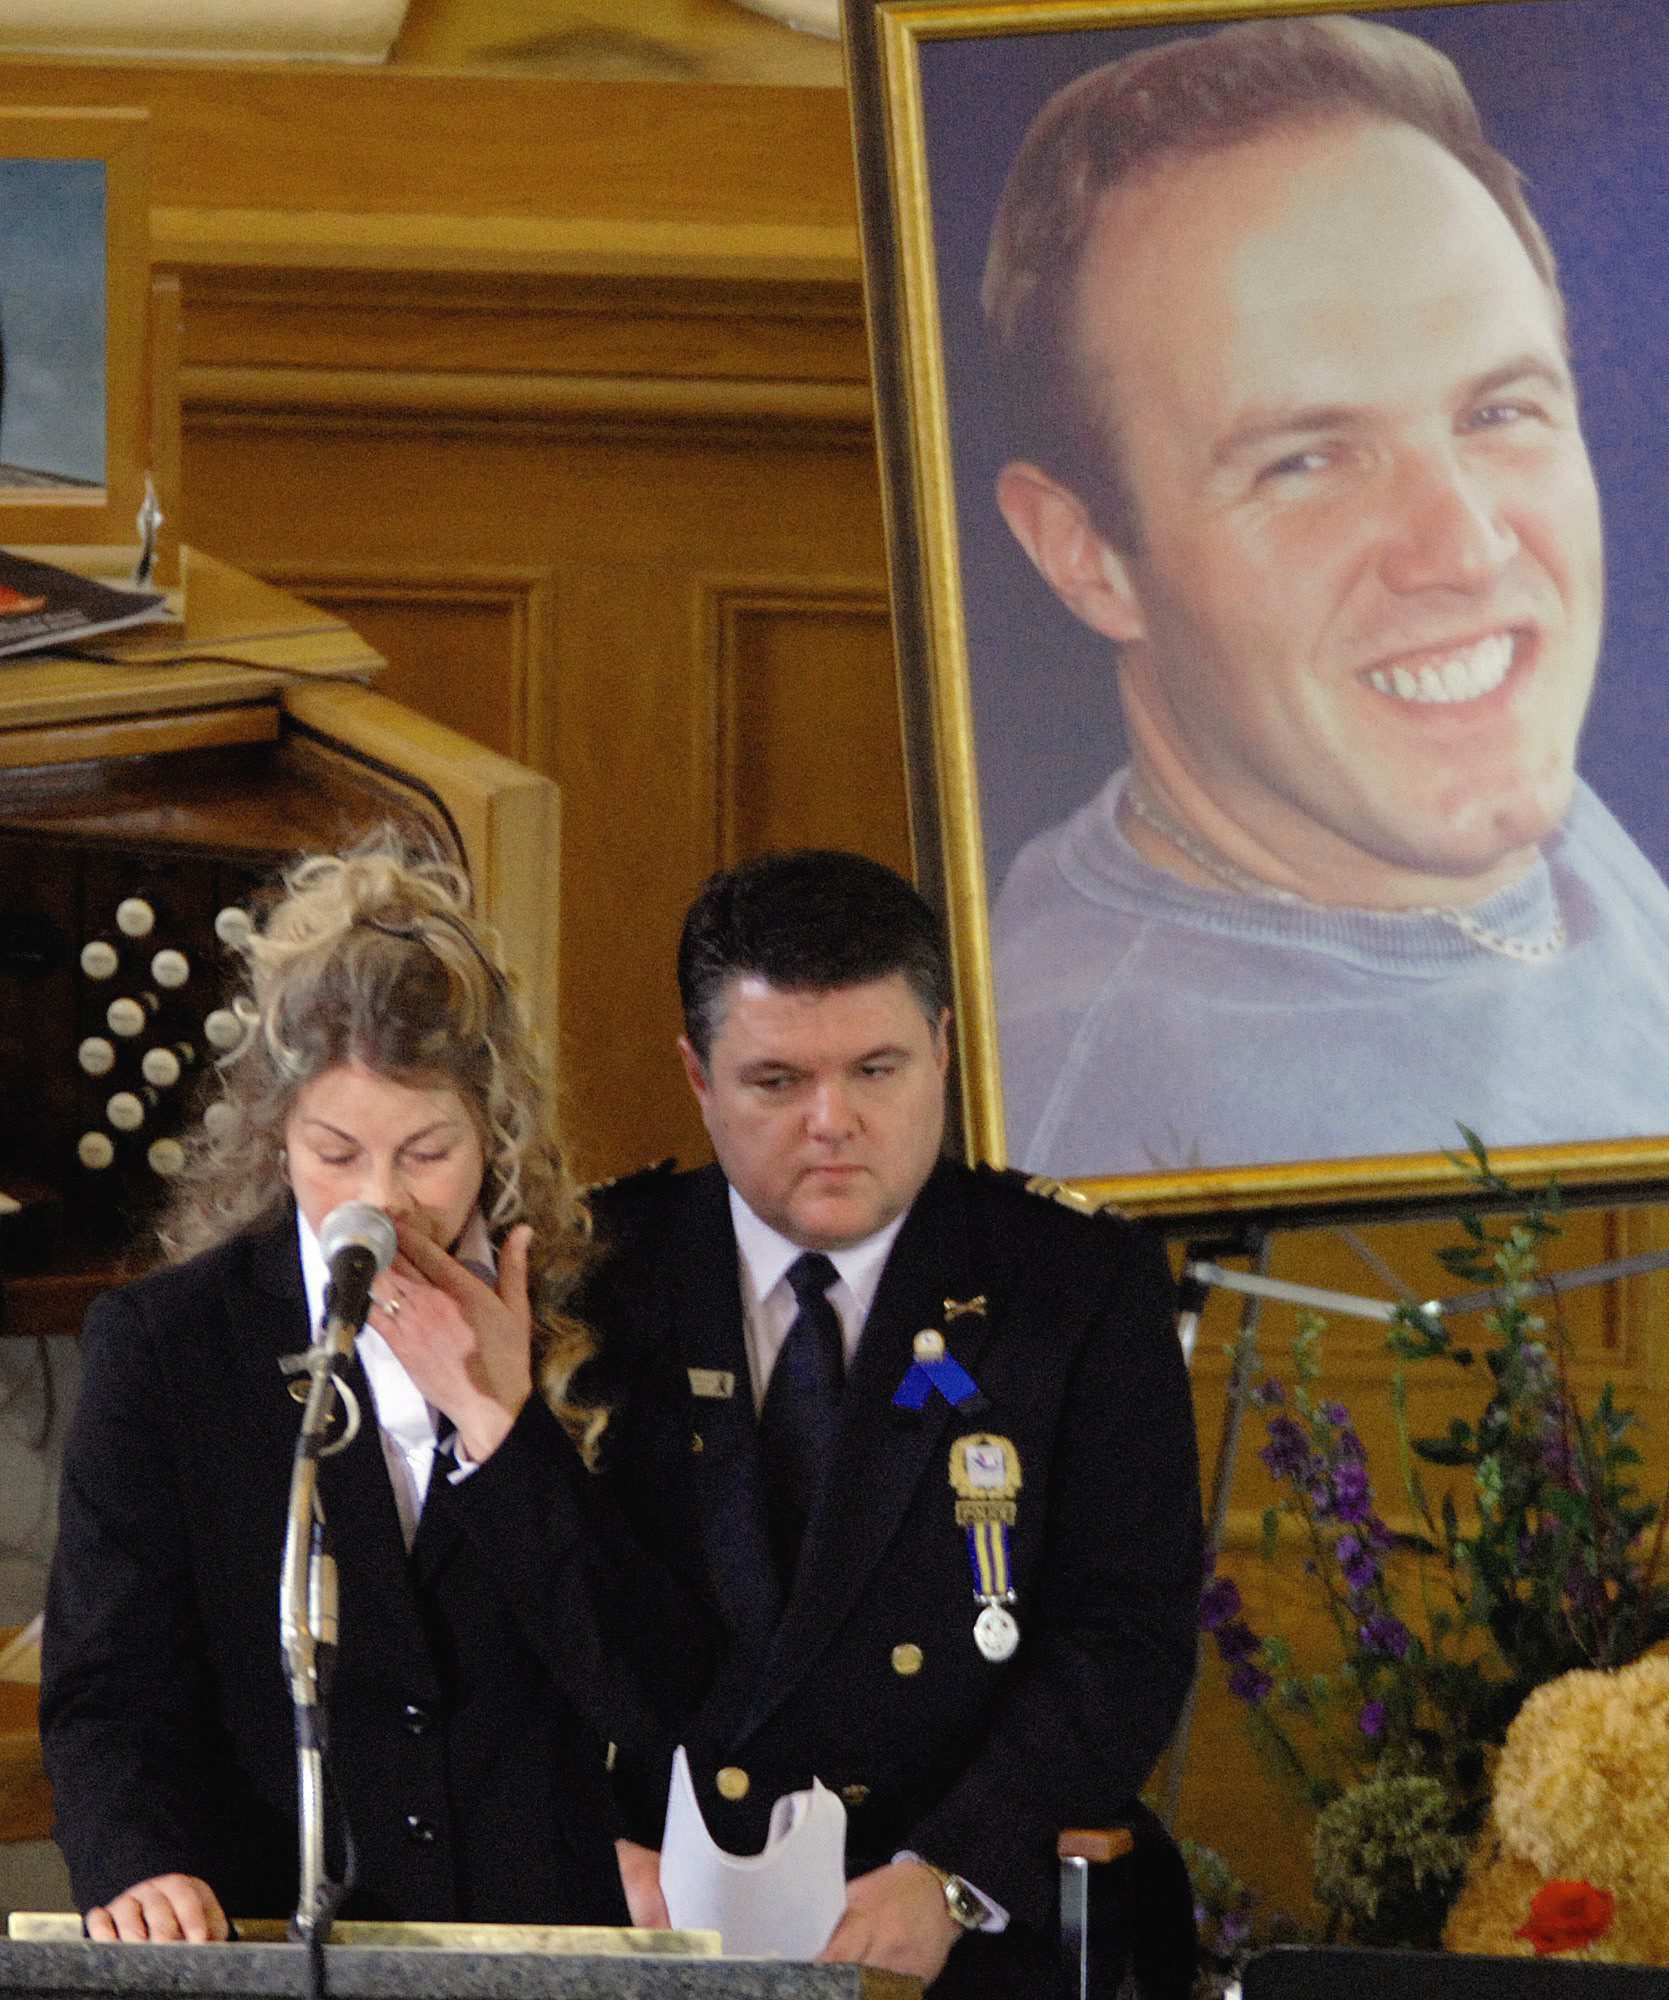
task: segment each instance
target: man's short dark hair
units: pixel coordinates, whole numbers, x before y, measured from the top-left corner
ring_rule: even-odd
[[[686,915],[678,955],[678,976],[687,1038],[705,1067],[722,1019],[726,987],[735,979],[752,976],[787,992],[824,993],[903,974],[928,1020],[936,1025],[950,1001],[950,973],[943,931],[937,916],[913,886],[888,867],[853,852],[803,849],[765,855],[710,877]]]
[[[1080,496],[1104,537],[1127,552],[1141,548],[1139,510],[1122,472],[1115,411],[1105,385],[1087,382],[1071,339],[1077,275],[1105,195],[1174,160],[1215,151],[1283,130],[1315,129],[1356,118],[1408,125],[1444,148],[1478,179],[1497,203],[1556,301],[1559,295],[1554,255],[1526,200],[1520,171],[1488,142],[1474,101],[1454,64],[1432,44],[1382,23],[1335,16],[1253,20],[1145,49],[1083,75],[1056,92],[1034,120],[1005,181],[988,249],[981,299],[1006,416],[1011,456],[1035,462]]]

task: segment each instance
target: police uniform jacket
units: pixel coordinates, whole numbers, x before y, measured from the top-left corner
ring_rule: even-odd
[[[960,1940],[935,1994],[1047,1994],[1057,1978],[1057,1833],[1125,1818],[1172,1730],[1193,1670],[1202,1541],[1196,1447],[1169,1270],[1159,1245],[1115,1219],[1080,1214],[1026,1190],[1018,1177],[940,1163],[910,1210],[887,1261],[848,1379],[831,1469],[808,1525],[790,1599],[783,1603],[768,1544],[728,1188],[718,1169],[641,1174],[592,1198],[606,1257],[584,1300],[624,1399],[613,1464],[636,1529],[710,1592],[725,1629],[726,1657],[687,1733],[698,1797],[716,1840],[739,1854],[761,1849],[773,1800],[818,1778],[847,1801],[849,1873],[881,1865],[906,1848],[967,1879],[1010,1912],[1009,1931]],[[967,1532],[957,1524],[949,1464],[956,1439],[995,1433],[1016,1449],[1023,1481],[1010,1540],[1021,1644],[1006,1662],[981,1656]],[[918,1417],[893,1407],[921,1330],[936,1329],[983,1394],[984,1408],[961,1412],[936,1394]]]
[[[82,1395],[66,1448],[59,1537],[48,1595],[41,1716],[45,1755],[76,1899],[85,1909],[150,1876],[178,1870],[207,1879],[232,1917],[292,1912],[299,1884],[293,1715],[280,1649],[276,1603],[291,1464],[301,1412],[278,1362],[308,1344],[305,1296],[292,1211],[280,1224],[103,1296],[88,1315]],[[339,1571],[342,1639],[330,1691],[331,1865],[341,1868],[344,1812],[358,1857],[348,1915],[513,1921],[626,1922],[613,1845],[618,1820],[605,1767],[611,1740],[642,1756],[659,1753],[646,1687],[669,1688],[703,1668],[700,1612],[620,1539],[602,1488],[536,1396],[499,1449],[461,1484],[433,1480],[411,1554],[406,1553],[365,1379],[350,1373],[366,1418],[350,1446],[321,1464],[320,1490]]]

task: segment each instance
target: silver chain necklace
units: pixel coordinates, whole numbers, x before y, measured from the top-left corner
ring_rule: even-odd
[[[1234,891],[1285,905],[1310,906],[1307,898],[1260,880],[1194,836],[1144,791],[1131,771],[1120,802],[1212,880]],[[1504,936],[1488,928],[1467,909],[1430,904],[1409,908],[1399,914],[1437,918],[1488,952],[1519,962],[1544,962],[1560,955],[1569,941],[1562,912],[1556,906],[1550,929],[1541,937],[1525,940]]]

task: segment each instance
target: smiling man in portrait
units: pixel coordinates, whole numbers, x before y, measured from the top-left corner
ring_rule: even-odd
[[[993,910],[993,942],[1010,1156],[1024,1166],[1067,1175],[1435,1151],[1465,1122],[1498,1147],[1669,1132],[1669,891],[1575,770],[1603,627],[1603,539],[1553,256],[1511,164],[1488,144],[1459,73],[1435,48],[1387,26],[1337,17],[1251,22],[1151,49],[1077,79],[1043,108],[1010,172],[989,249],[983,300],[1012,430],[997,497],[1010,529],[1058,598],[1113,647],[1129,760],[1088,805],[1021,851]]]

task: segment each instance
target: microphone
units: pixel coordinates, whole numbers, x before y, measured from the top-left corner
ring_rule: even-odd
[[[319,1231],[319,1244],[331,1277],[325,1296],[325,1335],[336,1344],[350,1343],[363,1326],[371,1304],[371,1286],[375,1277],[392,1266],[398,1247],[395,1229],[387,1214],[367,1202],[345,1202],[327,1214]]]

